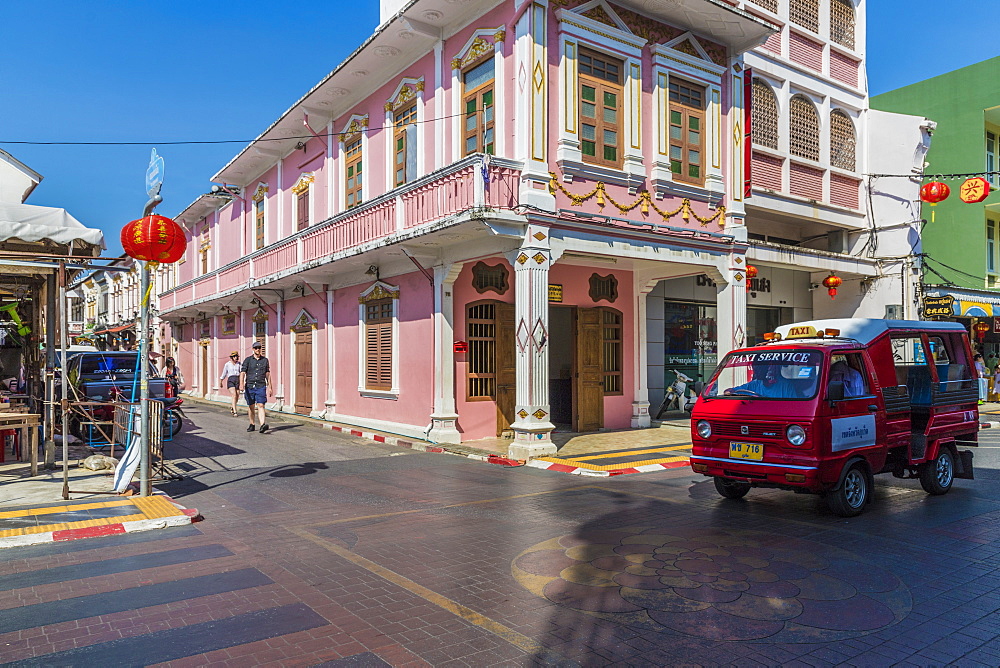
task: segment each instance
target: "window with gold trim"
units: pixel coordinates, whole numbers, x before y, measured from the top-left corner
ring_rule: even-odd
[[[485,60],[463,71],[462,76],[464,95],[463,99],[464,105],[465,122],[463,130],[463,156],[475,153],[486,153],[491,155],[495,154],[494,124],[495,65],[491,54]]]
[[[819,4],[818,0],[790,0],[789,5],[789,18],[791,22],[807,29],[815,33],[819,33]]]
[[[362,138],[360,133],[345,139],[344,149],[345,159],[345,186],[346,208],[349,209],[361,204],[363,195],[363,168]]]
[[[259,250],[263,248],[265,244],[265,227],[264,223],[265,215],[265,201],[263,198],[254,202],[255,245],[254,246],[255,250]]]
[[[808,99],[801,95],[796,95],[790,99],[790,125],[789,129],[790,151],[791,155],[811,160],[818,161],[820,156],[819,139],[819,117],[815,107]]]
[[[497,321],[497,301],[485,301],[468,305],[466,322],[468,351],[466,358],[467,364],[467,399],[471,401],[484,400],[494,400],[496,396],[496,351],[498,326]]]
[[[853,3],[849,0],[831,0],[830,7],[830,39],[835,43],[850,49],[855,49],[855,26],[856,18]]]
[[[622,336],[623,314],[616,309],[602,308],[603,354],[603,385],[604,395],[621,395],[623,391],[622,371],[623,367],[623,341]]]
[[[391,298],[376,299],[365,302],[364,306],[365,320],[365,339],[364,343],[365,363],[365,388],[369,390],[383,390],[387,391],[392,389],[392,371],[393,299]]]
[[[622,106],[623,99],[622,78],[623,62],[581,47],[578,56],[579,132],[583,161],[616,168],[621,166],[623,157],[622,128]]]
[[[830,164],[834,167],[852,171],[856,170],[856,138],[853,124],[848,115],[841,111],[835,109],[830,115]]]
[[[417,105],[413,103],[398,111],[394,115],[394,186],[401,186],[416,177],[416,164],[417,156],[416,133]]]
[[[671,172],[677,180],[700,185],[704,182],[705,172],[704,156],[705,152],[705,88],[671,77],[668,88],[669,110],[669,155]]]
[[[752,125],[752,145],[778,150],[778,111],[777,98],[769,85],[760,79],[754,79],[752,86],[752,103],[751,107]]]

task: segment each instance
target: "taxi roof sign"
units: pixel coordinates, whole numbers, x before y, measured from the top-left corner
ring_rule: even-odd
[[[815,338],[822,336],[822,333],[818,332],[816,328],[810,325],[797,325],[789,328],[788,332],[784,338],[787,339]]]

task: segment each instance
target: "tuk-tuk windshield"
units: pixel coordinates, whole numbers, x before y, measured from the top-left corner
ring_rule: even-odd
[[[751,350],[730,353],[723,361],[704,390],[702,396],[707,398],[728,397],[743,399],[763,398],[768,399],[797,400],[812,399],[816,394],[823,355],[820,351],[797,350]]]

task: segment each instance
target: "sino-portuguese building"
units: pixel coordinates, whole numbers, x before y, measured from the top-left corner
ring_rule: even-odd
[[[671,329],[700,331],[698,350],[714,358],[748,342],[747,300],[765,292],[762,283],[747,284],[748,249],[788,318],[813,316],[814,299],[825,299],[818,315],[830,314],[829,298],[810,283],[836,268],[847,279],[877,275],[875,258],[851,254],[851,244],[870,230],[861,203],[862,125],[851,126],[851,170],[843,159],[831,169],[827,124],[817,117],[802,141],[815,142],[817,154],[791,158],[775,178],[773,163],[790,150],[784,130],[773,126],[775,147],[753,155],[747,144],[748,99],[756,98],[744,54],[764,44],[787,51],[789,7],[716,0],[681,0],[665,3],[552,0],[383,0],[381,24],[369,39],[212,177],[223,186],[193,202],[177,216],[190,232],[189,251],[177,270],[176,287],[161,294],[159,306],[191,394],[224,399],[219,374],[231,351],[248,354],[252,340],[264,342],[277,390],[271,408],[448,443],[512,434],[511,455],[523,458],[555,451],[549,436],[557,424],[576,431],[648,426],[665,382],[666,340]],[[749,169],[770,160],[769,198],[756,210],[761,222],[748,234]],[[786,247],[797,217],[811,217],[809,235],[841,230],[837,248]],[[711,303],[712,314],[665,322],[665,296],[677,303]],[[847,316],[864,310],[864,297],[856,288],[844,305]],[[825,228],[806,208],[837,213]],[[776,65],[768,81],[786,76]],[[783,232],[766,238],[769,223]]]

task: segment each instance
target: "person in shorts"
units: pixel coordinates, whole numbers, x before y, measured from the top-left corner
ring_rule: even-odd
[[[231,413],[234,417],[238,415],[238,400],[241,369],[240,362],[240,355],[237,351],[233,351],[230,355],[230,359],[225,364],[219,381],[224,383],[231,397]]]
[[[258,417],[259,433],[265,433],[269,428],[266,422],[265,404],[268,396],[272,391],[269,361],[262,353],[262,343],[258,341],[252,344],[253,355],[245,359],[241,367],[240,380],[240,388],[243,392],[249,408],[248,413],[250,423],[247,432],[255,431],[255,413]]]

